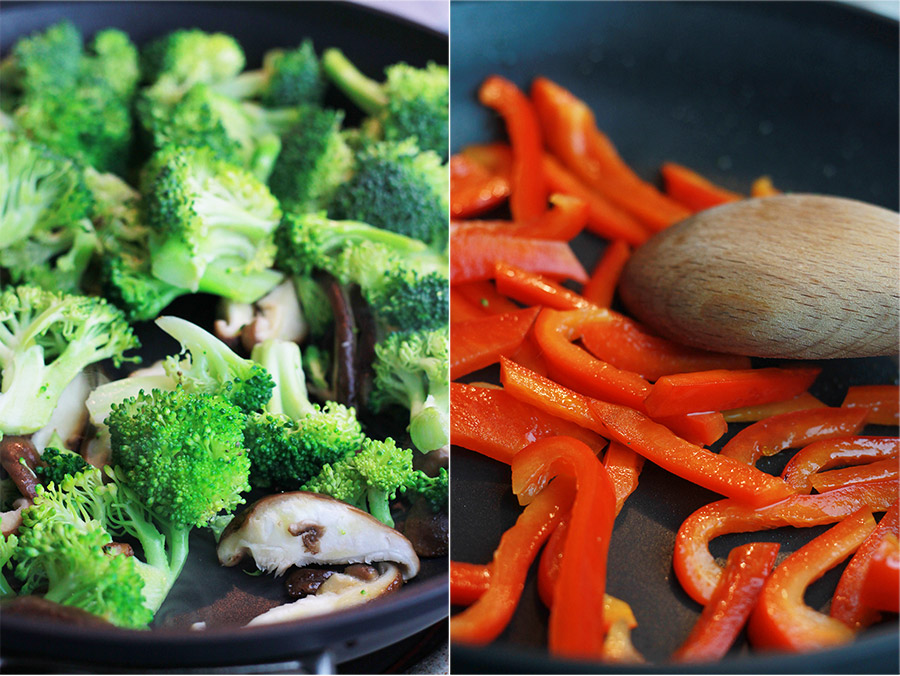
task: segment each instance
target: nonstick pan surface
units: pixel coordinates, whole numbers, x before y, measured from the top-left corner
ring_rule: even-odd
[[[317,619],[258,628],[241,628],[253,615],[286,599],[281,578],[248,575],[237,568],[222,568],[217,562],[214,543],[208,531],[194,530],[187,565],[149,631],[99,630],[9,615],[0,619],[4,671],[24,666],[43,669],[76,668],[120,673],[139,669],[206,670],[227,666],[233,670],[259,669],[274,663],[293,669],[330,669],[332,664],[372,652],[423,630],[447,615],[447,559],[423,559],[420,575],[395,594],[357,609]],[[293,46],[310,36],[319,52],[330,45],[339,47],[369,75],[381,79],[384,67],[401,60],[422,67],[428,60],[446,64],[448,55],[447,37],[404,20],[347,3],[294,2],[162,3],[20,3],[6,2],[0,14],[0,43],[4,55],[18,37],[68,18],[88,36],[105,27],[123,28],[139,44],[177,28],[200,28],[234,35],[245,49],[249,68],[258,67],[267,48]],[[179,299],[167,311],[211,329],[217,300],[201,295]],[[178,351],[178,345],[150,323],[138,327],[145,364]],[[331,90],[325,104],[353,109],[349,102]],[[209,628],[203,631],[190,630],[190,623],[205,619]],[[347,124],[358,124],[361,115],[348,114]],[[447,11],[436,4],[435,11]]]
[[[503,127],[494,114],[477,103],[476,89],[488,74],[499,73],[526,90],[538,74],[551,78],[584,99],[625,160],[646,180],[658,181],[658,168],[667,159],[689,166],[724,187],[746,194],[753,179],[768,174],[781,190],[833,194],[898,209],[898,23],[854,8],[831,3],[731,2],[454,2],[451,6],[451,141],[454,153],[467,145],[504,139]],[[494,644],[480,649],[451,646],[451,668],[454,673],[748,672],[753,673],[898,672],[897,617],[864,632],[854,644],[835,650],[797,656],[751,653],[743,637],[725,661],[705,666],[680,666],[667,661],[688,634],[701,609],[682,590],[671,567],[675,531],[691,512],[718,497],[646,463],[639,485],[617,520],[610,549],[608,592],[631,603],[638,622],[632,640],[651,665],[628,667],[554,660],[546,654],[547,613],[538,598],[533,571],[511,624]],[[501,535],[521,511],[510,489],[509,468],[458,447],[453,451],[452,559],[488,563]],[[897,360],[879,359],[829,361],[812,391],[830,405],[839,405],[848,385],[897,382]],[[773,539],[783,545],[779,560],[827,529],[815,528],[723,537],[713,542],[713,553],[722,558],[735,545],[755,539]],[[825,609],[840,573],[837,568],[811,587],[806,599],[814,608]],[[598,238],[584,234],[572,244],[589,270],[603,246]],[[868,426],[865,434],[897,435],[896,428]],[[497,379],[498,371],[490,369],[471,376],[471,380]],[[778,472],[786,459],[775,456],[767,470]]]

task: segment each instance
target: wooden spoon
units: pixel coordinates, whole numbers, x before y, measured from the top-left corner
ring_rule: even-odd
[[[853,200],[824,196],[795,194],[739,201],[700,212],[654,236],[634,253],[624,271],[620,285],[620,297],[632,314],[662,335],[691,346],[752,356],[803,359],[897,355],[900,306],[900,216],[892,211]]]

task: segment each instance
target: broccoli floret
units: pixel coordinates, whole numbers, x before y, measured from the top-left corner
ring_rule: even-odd
[[[35,468],[35,472],[41,479],[42,483],[46,485],[52,482],[57,485],[61,485],[66,476],[74,476],[88,468],[88,463],[78,454],[68,450],[54,447],[47,447],[41,455],[42,464]]]
[[[92,468],[86,472],[65,478],[59,486],[39,487],[33,505],[23,511],[17,546],[14,555],[17,562],[14,574],[23,582],[21,593],[28,594],[46,586],[45,599],[58,603],[76,607],[101,617],[119,626],[130,628],[144,628],[152,620],[153,611],[145,605],[144,580],[138,570],[138,561],[132,557],[112,554],[106,550],[113,539],[104,525],[103,489],[99,471]]]
[[[271,339],[255,345],[251,357],[273,375],[276,385],[264,412],[249,416],[244,434],[251,461],[251,483],[256,486],[276,485],[282,488],[295,489],[320,471],[324,464],[336,462],[357,450],[364,438],[354,409],[329,400],[321,407],[309,401],[299,346],[293,342]]]
[[[449,330],[445,327],[430,331],[392,333],[375,345],[376,357],[373,366],[375,374],[370,404],[375,411],[381,411],[392,405],[399,405],[409,410],[409,433],[414,444],[422,453],[441,448],[449,443]]]
[[[305,106],[300,109],[300,121],[282,137],[282,148],[275,162],[269,181],[270,188],[286,210],[302,213],[326,208],[337,189],[350,175],[353,161],[353,157],[340,129],[344,112]]]
[[[92,58],[88,59],[85,67],[88,72],[108,83],[111,88],[124,98],[130,99],[135,91],[140,75],[138,50],[126,33],[116,29],[106,29],[97,33],[89,48]]]
[[[420,274],[416,271],[401,267],[385,273],[383,283],[367,288],[364,292],[367,301],[378,319],[392,329],[402,331],[418,331],[436,329],[448,323],[449,303],[449,280],[445,275],[435,272]]]
[[[345,260],[349,249],[362,245],[372,245],[371,253],[378,253],[384,262],[395,256],[410,256],[422,253],[427,247],[423,242],[357,221],[340,221],[329,219],[322,213],[292,214],[286,215],[276,233],[278,256],[277,261],[280,268],[294,275],[307,277],[317,270],[323,270],[342,278],[347,277]]]
[[[411,451],[397,446],[393,439],[388,438],[383,441],[366,438],[357,454],[323,467],[321,472],[303,486],[303,490],[326,494],[365,510],[387,525],[394,526],[389,504],[407,484],[413,471]]]
[[[198,82],[213,83],[231,80],[244,69],[245,56],[241,47],[233,37],[222,33],[208,33],[198,29],[180,29],[172,32],[149,43],[141,52],[141,67],[144,81],[155,82],[162,78],[170,78],[185,89]]]
[[[251,360],[240,357],[221,341],[210,333],[188,321],[174,316],[164,316],[157,319],[156,324],[180,343],[182,347],[182,355],[186,350],[190,355],[180,359],[176,356],[169,356],[164,363],[165,371],[173,380],[189,392],[218,394],[246,413],[261,410],[271,399],[274,386],[273,378],[263,366]]]
[[[387,142],[368,144],[356,155],[356,163],[353,177],[339,187],[329,208],[329,214],[334,218],[360,221],[422,241],[439,250],[446,248],[448,233],[447,172],[434,152],[420,152],[414,142],[410,140],[397,143]]]
[[[411,473],[405,486],[405,490],[424,499],[435,513],[447,507],[449,491],[449,474],[446,468],[441,468],[436,476],[430,476],[419,470]]]
[[[295,49],[276,49],[266,52],[263,58],[263,67],[259,70],[243,72],[231,81],[216,85],[217,90],[233,98],[246,99],[250,98],[259,99],[265,107],[286,107],[304,104],[319,104],[324,96],[326,82],[311,40],[306,39]]]
[[[145,219],[152,231],[150,241],[153,275],[177,287],[208,292],[241,302],[254,302],[273,289],[282,279],[282,275],[271,268],[276,253],[273,234],[281,219],[281,208],[266,186],[247,172],[215,157],[210,150],[203,148],[181,148],[168,146],[156,154],[145,169],[142,181]]]
[[[104,174],[88,169],[85,173],[86,182],[94,197],[93,222],[100,242],[99,277],[105,297],[123,310],[130,321],[142,321],[154,318],[175,299],[188,291],[152,276],[149,248],[150,228],[141,220],[140,195],[115,174]]]
[[[421,149],[433,151],[446,160],[448,153],[449,87],[448,68],[431,63],[424,68],[416,68],[404,63],[397,63],[385,69],[386,81],[379,83],[367,77],[356,68],[339,49],[331,48],[323,54],[322,63],[327,76],[361,109],[375,118],[385,139],[396,141],[414,137]]]
[[[12,566],[11,560],[15,553],[18,543],[18,539],[15,534],[11,533],[7,535],[0,534],[0,599],[5,599],[17,595],[6,578],[5,569]]]
[[[0,391],[0,434],[30,434],[47,424],[62,392],[72,379],[87,365],[110,358],[117,364],[122,364],[124,351],[140,346],[122,312],[102,299],[98,298],[56,293],[28,286],[7,287],[0,294],[0,365],[2,372]]]
[[[318,337],[326,335],[333,324],[334,318],[331,304],[325,291],[315,278],[303,276],[294,276],[294,282],[298,299],[305,319],[309,326],[310,333],[314,336]]]
[[[66,89],[75,85],[79,76],[83,46],[81,33],[72,23],[66,21],[54,25],[41,32],[32,34],[17,41],[10,54],[0,67],[0,78],[4,87],[27,95],[52,90]]]
[[[240,494],[248,490],[249,460],[243,444],[243,414],[239,408],[220,396],[189,392],[180,387],[170,391],[155,390],[113,405],[106,422],[111,434],[112,455],[111,461],[125,483],[150,510],[181,526],[202,526],[222,510],[230,511],[245,501]]]
[[[85,183],[83,171],[71,161],[55,153],[45,146],[5,131],[0,131],[0,269],[15,284],[26,283],[66,292],[77,291],[92,255],[98,245],[90,217],[93,199]]]
[[[317,393],[329,393],[332,391],[331,386],[328,381],[331,370],[331,362],[330,353],[314,344],[308,344],[303,351],[303,366],[306,379],[313,391]]]

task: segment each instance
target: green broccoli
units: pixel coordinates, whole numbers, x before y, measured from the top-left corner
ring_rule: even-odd
[[[83,43],[80,31],[71,22],[65,21],[47,28],[44,32],[34,33],[18,40],[13,47],[10,54],[0,65],[0,81],[3,87],[20,94],[27,96],[44,92],[69,89],[76,84],[80,72]],[[13,106],[17,105],[19,97],[15,97]]]
[[[322,65],[328,77],[357,105],[376,120],[385,139],[395,141],[414,137],[419,147],[436,153],[445,160],[448,156],[449,80],[448,68],[431,63],[424,68],[416,68],[404,63],[397,63],[385,69],[386,81],[379,83],[367,77],[356,68],[339,49],[333,48],[325,51],[322,58]]]
[[[23,511],[17,546],[13,554],[16,563],[15,574],[22,583],[21,594],[29,594],[46,586],[45,599],[58,603],[76,607],[101,617],[119,626],[130,628],[145,628],[153,618],[153,611],[145,605],[143,576],[138,572],[139,562],[133,557],[108,553],[107,548],[113,539],[104,525],[103,485],[99,470],[92,468],[86,472],[65,478],[59,486],[38,487],[33,505]]]
[[[308,481],[301,489],[325,494],[367,511],[387,525],[393,526],[394,522],[390,512],[390,503],[409,482],[413,472],[411,451],[397,446],[393,439],[389,438],[382,441],[366,438],[359,452],[340,461],[324,466],[319,474]]]
[[[149,248],[150,228],[141,220],[140,195],[129,185],[115,174],[102,174],[88,168],[85,172],[85,180],[94,197],[93,221],[99,241],[98,276],[104,297],[123,310],[130,321],[142,321],[154,318],[177,297],[188,292],[152,276]]]
[[[42,464],[35,468],[35,472],[40,478],[42,483],[46,485],[52,482],[57,485],[61,485],[66,476],[74,476],[89,467],[88,463],[80,455],[69,450],[55,447],[44,448],[41,458]]]
[[[121,311],[100,298],[55,293],[30,286],[6,287],[0,294],[0,366],[2,373],[0,384],[0,434],[29,434],[46,425],[62,392],[72,379],[87,365],[110,358],[118,365],[125,360],[123,354],[127,349],[139,347],[139,343]]]
[[[300,108],[300,121],[282,136],[282,146],[269,179],[270,188],[286,211],[308,212],[326,208],[338,187],[351,175],[353,157],[341,131],[343,112],[305,106]]]
[[[448,236],[448,176],[437,155],[431,151],[421,152],[412,140],[398,142],[383,142],[366,144],[357,154],[353,176],[338,188],[329,209],[329,215],[334,218],[360,221],[422,241],[439,251],[446,247]]]
[[[446,468],[441,467],[437,476],[430,476],[419,470],[414,471],[409,477],[405,487],[405,492],[411,493],[424,499],[435,513],[447,507],[449,492],[449,474]]]
[[[449,330],[444,327],[429,331],[391,333],[374,347],[376,356],[373,366],[375,375],[370,401],[372,409],[379,412],[393,405],[402,406],[409,411],[409,432],[414,445],[423,453],[443,447],[449,443]]]
[[[400,267],[385,274],[383,283],[370,287],[363,292],[374,314],[378,319],[393,330],[406,331],[416,331],[436,329],[447,324],[449,320],[449,279],[438,271],[420,275],[417,271]]]
[[[324,464],[336,462],[358,450],[364,438],[361,427],[353,408],[329,400],[321,407],[309,401],[299,346],[293,342],[271,339],[255,345],[251,357],[273,375],[276,385],[271,399],[265,407],[265,412],[250,415],[244,433],[251,460],[251,483],[256,486],[276,485],[282,488],[295,489],[319,472]]]
[[[0,130],[0,269],[15,284],[27,283],[59,291],[77,292],[89,263],[98,245],[90,217],[94,201],[85,183],[84,172],[71,161],[20,135]]]
[[[169,377],[189,392],[215,394],[221,396],[246,413],[260,411],[271,399],[274,386],[273,378],[263,366],[251,360],[240,357],[215,336],[187,320],[172,316],[162,316],[155,323],[182,345],[182,354],[186,351],[189,355],[181,359],[177,356],[169,356],[164,363],[165,370]]]
[[[295,276],[293,280],[297,295],[304,317],[308,324],[311,335],[317,337],[326,335],[333,324],[334,316],[331,304],[325,291],[317,279],[309,276]],[[307,365],[306,360],[303,365]]]
[[[233,79],[216,85],[217,91],[237,99],[259,99],[263,106],[276,108],[295,106],[303,104],[320,104],[323,98],[326,84],[325,79],[311,40],[307,39],[294,49],[272,49],[263,56],[263,67],[259,70],[243,72]]]
[[[0,534],[0,599],[5,599],[17,595],[6,578],[4,569],[12,566],[11,560],[15,553],[18,543],[18,539],[15,534],[11,533],[7,535]]]
[[[273,289],[282,279],[282,275],[271,268],[276,252],[273,234],[281,219],[280,206],[264,184],[243,169],[216,158],[209,149],[167,146],[156,154],[145,168],[142,180],[145,220],[151,229],[150,245],[153,275],[177,287],[216,294],[240,302],[254,302]]]
[[[144,81],[153,83],[163,78],[169,78],[186,89],[198,82],[211,83],[229,81],[243,70],[245,63],[245,56],[241,47],[233,37],[222,33],[210,33],[197,29],[180,29],[154,40],[143,49],[141,55],[141,68]]]

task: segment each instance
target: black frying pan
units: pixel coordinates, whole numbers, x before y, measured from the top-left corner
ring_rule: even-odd
[[[659,165],[668,159],[685,164],[726,187],[746,194],[753,179],[768,173],[782,190],[830,193],[898,209],[898,23],[851,7],[828,3],[644,2],[453,2],[451,9],[451,142],[455,153],[468,144],[503,138],[503,128],[494,114],[478,104],[474,93],[487,74],[499,73],[527,89],[536,74],[550,77],[586,100],[622,155],[643,177],[656,181]],[[553,660],[544,651],[548,615],[538,598],[532,574],[514,619],[496,643],[482,649],[451,646],[451,668],[454,673],[669,672],[894,672],[898,670],[897,618],[864,632],[854,644],[840,649],[794,657],[750,652],[743,638],[723,663],[685,668],[666,661],[688,634],[701,609],[681,590],[671,566],[674,535],[681,522],[698,507],[718,498],[648,464],[616,523],[610,552],[608,589],[631,604],[639,623],[633,634],[634,645],[656,666],[628,668]],[[453,449],[452,559],[487,563],[503,531],[513,524],[520,509],[510,490],[509,468],[462,449]],[[830,361],[813,392],[831,405],[838,405],[848,384],[897,383],[897,360],[883,359]],[[826,529],[816,528],[724,537],[713,542],[713,554],[724,557],[735,544],[762,538],[781,541],[783,557]],[[840,573],[837,569],[812,586],[806,599],[814,607],[824,609]],[[603,244],[596,238],[584,234],[573,244],[584,263],[591,266]],[[865,434],[897,434],[897,429],[869,426]],[[496,369],[472,375],[472,380],[498,376]],[[776,458],[768,468],[778,472],[785,459]]]
[[[202,670],[225,666],[251,671],[255,665],[279,663],[286,669],[331,670],[333,664],[375,651],[424,629],[447,615],[447,564],[445,559],[424,559],[420,575],[393,596],[351,611],[338,613],[319,619],[251,629],[240,628],[252,615],[252,608],[262,609],[274,600],[284,602],[282,581],[271,576],[253,577],[236,568],[221,568],[217,562],[214,543],[208,532],[195,531],[191,539],[190,560],[148,632],[91,629],[9,616],[0,619],[4,671],[28,665],[39,670],[76,667],[119,672],[142,669]],[[287,2],[181,3],[4,3],[0,20],[0,48],[5,55],[17,37],[68,17],[87,35],[107,26],[126,30],[138,44],[179,27],[194,27],[233,34],[245,48],[249,67],[258,67],[267,48],[292,46],[309,36],[319,51],[329,46],[338,46],[368,74],[381,80],[383,67],[401,60],[420,66],[430,60],[447,63],[447,37],[388,15],[346,3]],[[215,299],[198,296],[178,300],[168,311],[211,328]],[[144,346],[145,364],[177,350],[177,345],[149,323],[138,330]],[[193,632],[184,626],[200,616],[214,616],[222,626]],[[327,104],[351,108],[336,92],[330,92]],[[348,125],[359,121],[359,115],[348,115]],[[446,11],[437,4],[434,11]]]

